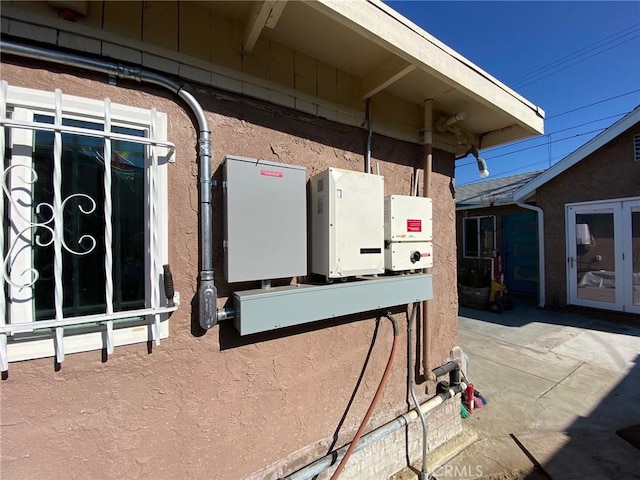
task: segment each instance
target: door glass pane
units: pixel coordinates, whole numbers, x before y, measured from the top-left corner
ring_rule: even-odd
[[[62,137],[61,188],[63,231],[62,262],[63,314],[67,317],[105,312],[105,250],[104,173],[104,141],[99,138],[64,133]],[[111,187],[112,209],[113,309],[117,311],[143,307],[145,298],[144,277],[144,146],[136,143],[112,141]],[[39,280],[34,284],[36,320],[50,319],[54,316],[55,300],[53,226],[52,215],[54,184],[53,159],[54,137],[53,132],[37,131],[35,135],[34,168],[38,179],[33,185],[34,205],[42,205],[34,211],[34,221],[42,226],[38,228],[33,256],[34,267],[39,273]],[[64,124],[88,129],[103,130],[103,124],[63,119]],[[144,136],[144,131],[113,127],[113,132]],[[36,115],[35,121],[52,123],[52,117]]]
[[[640,208],[634,208],[632,212],[632,277],[633,305],[640,305]]]
[[[464,257],[479,257],[478,234],[478,225],[477,218],[471,218],[469,219],[464,219],[465,224],[464,232],[465,236],[464,249]]]
[[[494,241],[495,217],[491,216],[480,218],[480,231],[482,255],[480,256],[487,257],[491,257],[495,248]]]
[[[576,263],[578,288],[577,293],[578,298],[594,301],[615,303],[616,297],[615,272],[616,268],[615,257],[614,214],[612,210],[601,210],[603,211],[576,214]]]

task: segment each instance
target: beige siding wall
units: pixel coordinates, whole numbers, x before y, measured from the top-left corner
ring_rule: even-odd
[[[376,329],[374,319],[357,318],[314,325],[296,330],[242,338],[228,321],[204,335],[199,330],[194,306],[198,271],[198,170],[195,160],[196,133],[188,115],[170,93],[127,81],[111,87],[103,76],[84,76],[30,61],[3,64],[0,77],[14,85],[51,90],[62,87],[62,92],[146,108],[155,107],[169,116],[168,137],[176,146],[176,163],[169,166],[169,259],[183,303],[170,320],[170,337],[148,354],[146,345],[120,346],[104,365],[99,352],[68,355],[60,372],[54,372],[52,359],[23,362],[10,366],[10,376],[0,391],[2,419],[2,478],[160,478],[239,479],[276,463],[283,472],[325,453],[336,434],[338,446],[349,440],[371,400],[390,351],[392,332],[388,321],[382,321],[362,383],[350,409],[345,413]],[[309,177],[330,166],[362,171],[366,131],[264,103],[200,88],[195,94],[204,107],[212,132],[212,170],[219,181],[224,154],[234,154],[306,166]],[[434,157],[434,298],[430,360],[434,366],[442,363],[457,340],[457,315],[454,199],[451,188],[454,164],[452,155],[436,150]],[[423,147],[375,134],[371,159],[385,178],[385,194],[410,194],[413,169],[422,165]],[[406,320],[403,314],[396,314],[402,332],[395,366],[372,423],[375,427],[406,410]],[[233,289],[222,277],[222,192],[213,191],[215,279],[221,296],[219,306],[224,306]],[[323,77],[332,78],[331,69],[322,66]],[[458,417],[455,407],[441,414]],[[404,456],[401,444],[395,456]],[[343,414],[346,420],[337,433]]]
[[[88,1],[88,16],[77,16],[74,22],[62,20],[58,11],[42,1],[34,2],[7,1],[2,3],[5,10],[20,11],[17,15],[27,23],[12,20],[7,33],[20,37],[35,38],[62,46],[105,55],[116,60],[135,63],[181,76],[187,80],[242,93],[342,123],[358,125],[364,121],[365,103],[361,97],[361,79],[261,35],[251,53],[244,52],[242,46],[244,26],[238,21],[221,16],[205,6],[207,2],[181,2],[173,1],[151,2],[104,2]],[[396,138],[416,142],[420,141],[420,132],[423,127],[422,107],[385,92],[374,97],[372,106],[377,115],[373,126],[377,132]],[[247,84],[210,74],[216,67],[225,68],[250,76]],[[342,106],[353,118],[345,119],[331,104]],[[251,85],[250,77],[271,83],[267,86]],[[306,95],[328,103],[321,106]],[[454,148],[444,142],[442,148]],[[177,52],[181,56],[177,57],[170,52]],[[60,35],[59,30],[70,31]],[[43,25],[37,27],[31,21]],[[174,62],[187,64],[183,67]]]

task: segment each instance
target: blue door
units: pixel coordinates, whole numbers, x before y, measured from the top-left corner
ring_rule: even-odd
[[[503,215],[504,255],[504,268],[506,285],[509,291],[536,295],[538,291],[538,245],[536,212],[528,212],[528,213]]]

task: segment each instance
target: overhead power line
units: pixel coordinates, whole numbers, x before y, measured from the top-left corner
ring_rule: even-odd
[[[489,160],[493,159],[498,158],[520,152],[544,146],[548,146],[549,142],[546,142],[541,144],[533,146],[527,147],[517,150],[497,155],[490,157],[485,157],[485,160]],[[587,135],[592,133],[601,132],[607,128],[601,128],[586,132],[580,133],[574,135],[551,141],[550,143],[553,144],[575,138],[576,137]]]
[[[505,145],[483,149],[481,150],[485,154],[490,153],[507,148],[510,148],[517,145],[524,143],[538,140],[541,138],[549,137],[558,133],[565,131],[570,130],[581,127],[587,125],[614,118],[622,116],[629,112],[623,112],[621,113],[605,117],[575,125],[540,136],[533,137],[521,140]],[[580,107],[581,109],[586,107]]]
[[[633,40],[640,38],[640,35],[636,35],[636,36],[621,42],[606,49],[592,54],[556,70],[552,72],[542,76],[523,84],[518,85],[517,88],[522,88],[532,84],[544,78],[546,78],[570,67],[594,57]]]
[[[572,59],[577,54],[587,50],[599,44],[630,30],[636,30],[640,26],[640,22],[626,28],[600,40],[579,49],[566,55],[535,70],[515,79],[509,83],[516,84],[527,80],[531,77],[542,71],[546,70],[562,63],[568,59]],[[629,33],[625,33],[624,37]]]
[[[636,39],[640,37],[640,35],[636,35],[640,30],[639,23],[618,32],[612,35],[573,52],[517,79],[510,83],[511,88],[522,88],[591,58]],[[613,43],[616,43],[608,48],[603,48]],[[634,35],[633,37],[625,39],[628,35]]]
[[[533,149],[542,147],[546,147],[550,144],[555,144],[564,141],[576,138],[582,136],[604,131],[607,127],[602,128],[576,134],[571,136],[565,137],[536,145],[497,155],[490,157],[483,157],[487,161],[521,152]],[[462,167],[475,164],[476,162],[475,160],[468,162],[460,164],[456,166]]]
[[[640,88],[632,91],[628,92],[599,101],[563,112],[546,118],[546,120],[556,118],[560,116],[587,108],[596,105],[610,101],[619,98],[630,95],[635,93],[640,92]]]

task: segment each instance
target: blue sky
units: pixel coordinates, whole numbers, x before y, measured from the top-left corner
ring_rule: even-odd
[[[545,135],[505,147],[483,150],[481,154],[487,161],[493,178],[546,168],[558,161],[640,104],[640,2],[576,2],[528,2],[386,1],[390,6],[545,111]],[[475,161],[470,157],[456,162],[456,181],[457,185],[479,181]],[[602,102],[586,108],[580,108],[597,102]]]

